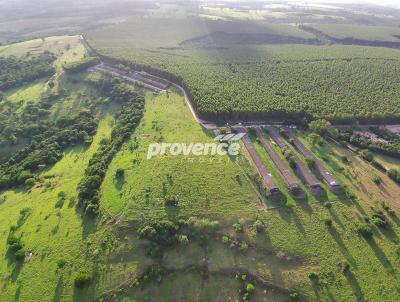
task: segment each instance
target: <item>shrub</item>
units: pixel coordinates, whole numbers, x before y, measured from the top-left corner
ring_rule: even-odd
[[[116,171],[116,178],[123,178],[125,173],[125,170],[121,168],[118,168]]]
[[[332,227],[333,223],[331,219],[328,218],[324,220],[325,225],[328,227]]]
[[[394,181],[400,184],[400,171],[394,169],[390,169],[387,171],[387,175]]]
[[[64,191],[60,191],[58,194],[58,198],[61,199],[65,199],[66,197],[66,193]]]
[[[310,272],[308,275],[309,278],[313,280],[319,279],[318,278],[318,274],[315,272]]]
[[[235,223],[233,226],[233,230],[234,228],[235,232],[240,233],[238,232],[243,232],[244,228],[242,224],[239,222]]]
[[[179,236],[178,237],[178,241],[180,244],[187,245],[189,244],[189,240],[187,236],[185,235],[181,235]]]
[[[25,185],[29,187],[32,187],[35,183],[35,179],[33,178],[29,178],[25,181]]]
[[[361,157],[365,160],[369,162],[372,162],[374,160],[374,156],[373,153],[368,150],[362,150],[360,153]]]
[[[385,216],[384,217],[383,213],[378,212],[373,214],[371,220],[372,223],[379,227],[384,228],[386,227],[388,223]]]
[[[61,269],[66,265],[66,261],[63,259],[59,259],[57,262],[57,267]]]
[[[348,164],[350,162],[347,156],[343,155],[341,156],[340,157],[341,161],[344,163]]]
[[[92,280],[92,275],[86,272],[79,272],[75,277],[74,281],[74,285],[79,288],[81,288],[85,287],[90,284],[90,283]]]
[[[305,159],[306,161],[307,166],[311,169],[314,169],[316,165],[316,163],[314,159],[312,158],[307,158]]]
[[[24,248],[23,247],[21,248],[20,249],[16,251],[14,255],[15,255],[17,261],[21,262],[25,260],[26,254],[26,252]]]
[[[255,287],[252,283],[248,283],[246,287],[246,292],[250,294],[254,293],[256,288]]]
[[[370,238],[374,235],[373,234],[372,230],[370,226],[366,224],[362,224],[357,227],[357,231],[365,238]]]
[[[295,291],[291,291],[290,295],[290,299],[293,301],[297,301],[299,298],[299,294]]]
[[[253,225],[256,231],[258,232],[262,232],[264,230],[264,226],[263,222],[257,219],[254,223]]]
[[[324,205],[327,209],[331,209],[333,205],[332,206],[332,202],[329,202],[329,201],[324,204]]]
[[[382,183],[382,179],[378,176],[374,176],[372,180],[376,185],[380,185]]]
[[[179,198],[176,196],[167,196],[164,201],[165,206],[170,207],[174,206],[178,206],[179,204]]]
[[[346,274],[350,272],[350,264],[348,262],[344,261],[345,262],[340,262],[339,264],[339,268],[340,266],[343,274]]]
[[[193,217],[192,217],[187,220],[188,225],[190,225],[195,232],[204,233],[211,232],[215,230],[220,227],[220,222],[216,221],[209,220],[205,218],[201,219]]]
[[[293,157],[289,157],[288,159],[289,165],[293,170],[297,169],[297,164],[294,158]]]

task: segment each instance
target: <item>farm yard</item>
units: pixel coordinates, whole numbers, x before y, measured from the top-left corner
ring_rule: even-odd
[[[364,6],[348,6],[282,3],[162,3],[138,2],[116,3],[106,0],[74,6],[74,1],[64,5],[29,4],[30,12],[18,20],[18,10],[7,10],[0,2],[1,33],[0,44],[0,271],[0,301],[172,301],[397,301],[400,289],[400,153],[398,76],[400,57],[396,47],[399,10]],[[173,153],[172,146],[221,145],[226,150],[236,142],[240,148],[238,154]],[[152,156],[148,153],[154,145],[171,147]],[[238,133],[245,134],[239,142],[234,139]]]

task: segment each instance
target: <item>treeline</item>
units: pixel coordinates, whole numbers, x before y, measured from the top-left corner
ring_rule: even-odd
[[[349,129],[339,131],[339,138],[350,143],[355,146],[362,149],[366,149],[386,155],[395,157],[400,159],[400,142],[396,135],[396,139],[393,139],[392,134],[388,134],[385,130],[379,130],[373,129],[374,133],[379,133],[378,136],[386,141],[382,141],[374,140],[370,138],[354,132]]]
[[[68,73],[77,73],[86,70],[86,69],[99,63],[99,59],[96,57],[87,57],[79,61],[70,62],[63,65],[63,69]]]
[[[0,166],[0,190],[5,189],[24,184],[31,185],[35,182],[35,175],[34,173],[47,166],[55,163],[61,159],[63,155],[62,151],[69,146],[86,142],[91,142],[91,137],[96,133],[97,124],[93,116],[90,112],[84,111],[70,117],[62,119],[54,123],[48,122],[48,127],[42,132],[32,137],[31,142],[23,148],[13,154],[9,160]]]
[[[33,57],[29,59],[23,58],[19,58],[15,56],[5,57],[0,57],[0,90],[4,91],[12,88],[19,87],[25,84],[40,78],[44,77],[51,76],[55,73],[55,69],[52,65],[56,58],[55,55],[49,52],[45,52],[37,57]]]
[[[95,83],[105,95],[109,96],[111,100],[122,104],[122,108],[120,112],[116,117],[116,123],[112,131],[110,139],[106,139],[101,142],[99,149],[92,157],[85,172],[85,176],[81,181],[78,187],[78,196],[80,205],[89,216],[98,216],[100,200],[99,191],[109,165],[115,155],[120,149],[123,143],[128,139],[139,123],[143,115],[144,103],[144,96],[136,92],[132,86],[123,83],[116,79],[102,79]]]
[[[400,63],[397,57],[381,49],[369,49],[361,51],[356,48],[333,48],[328,50],[309,47],[305,47],[282,46],[276,47],[269,47],[259,52],[249,52],[247,48],[222,48],[218,50],[219,55],[213,55],[212,50],[201,49],[188,49],[170,50],[171,55],[161,51],[131,53],[122,47],[118,51],[100,48],[102,60],[125,63],[155,75],[160,75],[184,87],[189,94],[196,110],[202,119],[224,122],[264,120],[281,121],[286,118],[295,121],[312,120],[324,117],[335,124],[351,124],[394,123],[400,119],[400,89],[398,84]]]

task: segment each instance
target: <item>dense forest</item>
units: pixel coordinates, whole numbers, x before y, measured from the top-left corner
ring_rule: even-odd
[[[158,20],[142,21],[132,24],[116,25],[100,31],[95,31],[87,35],[88,43],[99,53],[109,57],[123,60],[145,70],[163,75],[185,87],[190,94],[197,111],[205,120],[232,121],[278,119],[288,118],[296,120],[325,118],[337,124],[352,123],[356,120],[362,123],[381,122],[394,122],[400,118],[399,83],[400,56],[397,50],[381,48],[335,45],[260,45],[264,41],[237,41],[238,36],[260,33],[260,28],[246,28],[235,22],[228,28],[223,22],[205,23],[209,28],[209,33],[194,31],[189,33],[193,21]],[[156,35],[157,39],[146,40],[149,30]],[[148,43],[143,49],[135,47],[144,39]],[[292,32],[287,31],[286,35],[294,36],[296,27],[292,27]],[[221,38],[221,32],[227,34],[231,39]],[[116,34],[122,36],[120,40],[111,39]],[[126,31],[126,26],[133,26],[131,31]],[[277,33],[270,28],[269,32]],[[285,26],[280,30],[288,30]]]
[[[4,91],[11,88],[19,87],[27,83],[40,78],[53,75],[55,73],[55,69],[52,65],[56,58],[51,52],[46,52],[36,57],[32,57],[29,59],[23,58],[19,58],[15,56],[5,57],[0,57],[0,90]]]

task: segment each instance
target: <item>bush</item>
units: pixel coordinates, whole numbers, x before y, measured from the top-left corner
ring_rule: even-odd
[[[345,274],[349,273],[350,271],[350,264],[348,262],[344,261],[344,262],[339,263],[339,267],[341,267],[342,273]]]
[[[347,156],[343,155],[341,156],[340,157],[341,161],[346,164],[348,164],[350,162]]]
[[[15,255],[17,261],[21,262],[25,260],[26,254],[26,252],[24,248],[20,248],[22,249],[17,250],[14,255]]]
[[[224,235],[223,237],[222,235],[222,242],[225,244],[229,243],[230,240],[228,236]]]
[[[124,177],[125,171],[124,169],[120,168],[119,167],[116,171],[116,178],[117,178],[119,179]]]
[[[384,217],[383,213],[375,213],[372,215],[371,222],[374,224],[379,227],[384,228],[386,227],[388,223],[385,216]]]
[[[390,169],[387,171],[387,175],[394,181],[400,184],[400,171],[394,169]]]
[[[310,272],[308,275],[309,278],[313,280],[319,279],[318,278],[318,274],[315,272]]]
[[[189,244],[189,240],[187,236],[185,235],[181,235],[179,236],[178,237],[178,241],[180,244],[187,245]]]
[[[253,294],[254,293],[256,288],[255,287],[252,283],[248,283],[250,284],[247,284],[246,288],[246,292],[250,294]]]
[[[74,285],[79,288],[82,288],[88,286],[92,280],[92,275],[86,272],[79,272],[75,277],[74,281]]]
[[[374,176],[372,180],[376,185],[380,185],[382,183],[382,179],[378,176]]]
[[[307,158],[305,159],[306,161],[307,166],[311,169],[314,169],[316,165],[316,163],[314,159],[312,158]]]
[[[238,233],[243,232],[244,228],[242,224],[239,222],[238,222],[234,224],[233,227],[233,229],[236,230],[234,231]]]
[[[373,153],[368,150],[362,150],[360,154],[363,159],[369,162],[372,162],[374,160],[374,156]]]
[[[261,232],[264,230],[264,226],[263,222],[257,219],[254,223],[253,225],[256,231],[260,233]]]
[[[169,207],[178,206],[179,204],[179,198],[176,196],[167,196],[164,201],[165,206]]]
[[[29,178],[25,181],[25,185],[29,187],[32,187],[35,183],[35,179],[33,178]]]
[[[325,225],[328,227],[332,227],[333,223],[331,219],[328,218],[324,220]]]
[[[357,230],[363,237],[368,239],[372,237],[373,235],[373,234],[372,230],[370,226],[366,224],[362,224],[357,227]]]
[[[299,298],[299,294],[295,291],[291,291],[290,295],[290,299],[293,301],[297,301]]]
[[[61,269],[66,265],[66,261],[63,259],[59,259],[57,262],[57,267]]]

